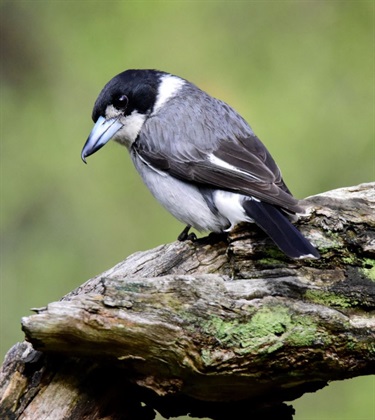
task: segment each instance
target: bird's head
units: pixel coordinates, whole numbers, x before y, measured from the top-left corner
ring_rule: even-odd
[[[149,116],[155,113],[166,100],[184,83],[183,79],[171,75],[167,73],[155,70],[127,70],[117,75],[107,83],[99,95],[95,103],[92,114],[92,118],[95,124],[82,150],[81,155],[83,161],[102,147],[111,139],[113,139],[129,148],[137,138],[144,123]]]

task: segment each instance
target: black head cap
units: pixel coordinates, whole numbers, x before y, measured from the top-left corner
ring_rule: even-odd
[[[95,123],[100,116],[105,116],[105,111],[108,105],[112,105],[118,109],[123,109],[125,115],[129,115],[134,109],[140,113],[145,114],[151,111],[155,103],[161,76],[168,74],[163,72],[155,70],[126,70],[113,78],[106,84],[96,100],[92,114],[92,118]]]

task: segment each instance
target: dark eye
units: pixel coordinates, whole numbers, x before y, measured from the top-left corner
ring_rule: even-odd
[[[116,100],[114,105],[115,105],[117,109],[121,109],[125,110],[128,104],[128,97],[125,95],[120,95]]]

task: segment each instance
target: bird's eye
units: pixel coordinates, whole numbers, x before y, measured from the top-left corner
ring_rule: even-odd
[[[116,99],[115,104],[116,108],[125,110],[128,104],[128,97],[125,95],[121,95]]]

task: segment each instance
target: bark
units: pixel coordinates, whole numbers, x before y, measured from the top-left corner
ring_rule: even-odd
[[[118,265],[90,280],[57,302],[35,310],[36,314],[22,319],[26,341],[15,345],[9,352],[2,368],[0,386],[1,400],[0,417],[6,419],[153,419],[155,408],[166,417],[189,413],[214,419],[239,418],[265,418],[292,419],[293,408],[284,403],[325,386],[327,382],[375,373],[375,182],[332,191],[305,199],[306,214],[296,225],[318,248],[322,257],[318,260],[290,260],[274,247],[268,238],[254,226],[241,225],[227,237],[214,235],[192,242],[176,242],[132,255]]]

